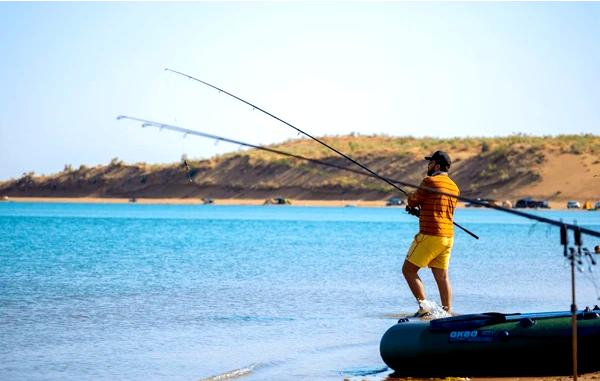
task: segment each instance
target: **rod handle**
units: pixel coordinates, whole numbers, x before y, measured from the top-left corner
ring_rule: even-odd
[[[582,242],[581,231],[579,227],[576,227],[574,230],[574,242],[576,246],[581,246],[582,244]]]
[[[568,245],[568,238],[566,225],[562,224],[560,227],[560,244],[564,246]]]

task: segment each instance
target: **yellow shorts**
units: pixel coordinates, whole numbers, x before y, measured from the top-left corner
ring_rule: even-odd
[[[453,241],[453,237],[448,237],[434,236],[417,233],[407,254],[406,260],[419,267],[431,267],[443,269],[448,269]]]

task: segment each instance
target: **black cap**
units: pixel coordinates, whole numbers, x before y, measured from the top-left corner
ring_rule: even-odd
[[[431,161],[432,160],[441,165],[446,165],[444,166],[450,167],[451,163],[451,160],[449,156],[446,152],[442,151],[436,151],[430,156],[425,157],[425,160]]]

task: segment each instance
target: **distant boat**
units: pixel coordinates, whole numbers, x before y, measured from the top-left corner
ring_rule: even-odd
[[[405,201],[403,199],[396,197],[392,197],[388,199],[386,203],[386,206],[400,206],[404,205]]]
[[[514,206],[514,208],[539,208],[548,209],[550,208],[549,204],[547,200],[535,200],[530,197],[525,198],[517,200],[517,201]]]
[[[266,201],[262,204],[265,205],[291,205],[291,201],[289,199],[281,197],[275,197],[275,198],[264,200]]]

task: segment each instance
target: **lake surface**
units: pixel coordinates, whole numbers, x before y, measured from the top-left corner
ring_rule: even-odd
[[[399,208],[322,208],[318,207],[185,205],[0,203],[0,380],[201,380],[216,376],[242,376],[244,380],[321,380],[364,379],[363,374],[383,372],[386,368],[379,355],[379,338],[396,321],[388,315],[415,312],[417,307],[399,271],[419,222]],[[558,229],[501,212],[478,209],[460,209],[454,219],[481,237],[479,241],[457,230],[450,271],[455,295],[455,313],[568,310],[570,305],[570,271],[559,244]],[[599,266],[590,271],[586,261],[577,275],[578,307],[600,303],[594,282],[600,285]],[[540,215],[600,230],[600,212],[568,211],[543,211]],[[422,273],[430,299],[440,302],[432,276],[425,269]],[[584,242],[591,250],[600,240],[584,236]]]

